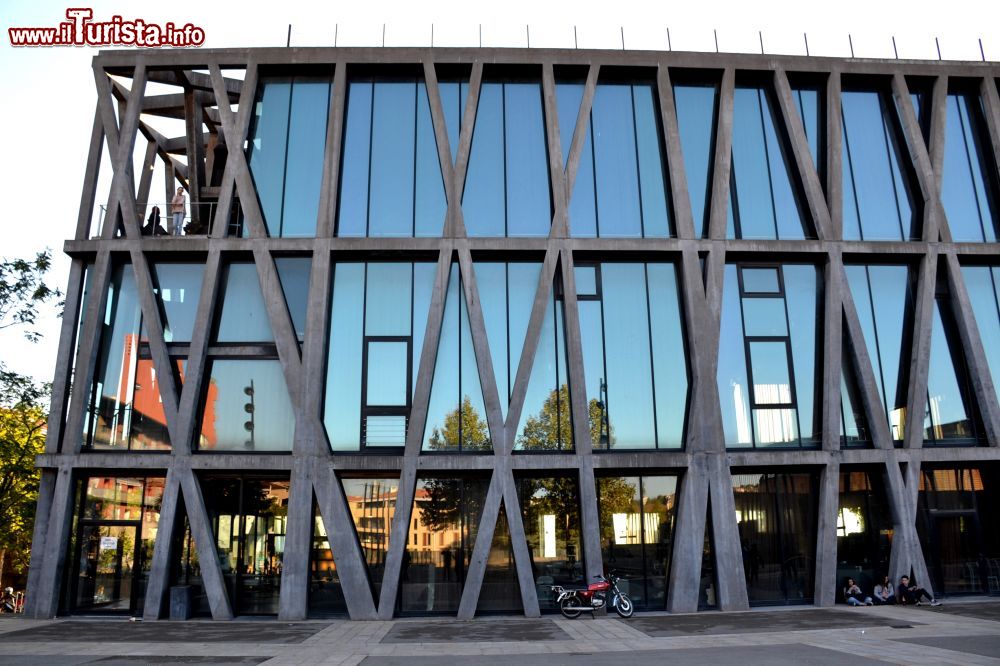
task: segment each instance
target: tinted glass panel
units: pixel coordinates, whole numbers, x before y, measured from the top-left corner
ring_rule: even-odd
[[[941,195],[953,241],[997,241],[996,169],[992,158],[979,96],[971,94],[952,94],[947,96],[947,111],[944,166]]]
[[[224,291],[222,295],[222,307],[218,322],[215,341],[221,343],[254,342],[274,342],[257,274],[255,263],[232,263],[225,268]]]
[[[205,389],[198,448],[202,450],[227,450],[244,452],[263,451],[292,451],[295,419],[280,361],[274,360],[213,360],[210,366],[209,380]]]
[[[156,263],[150,266],[154,284],[154,290],[159,304],[165,342],[190,342],[193,333],[202,283],[203,264]]]
[[[308,299],[311,264],[311,259],[304,257],[283,257],[274,259],[286,304],[290,313],[297,338],[300,342],[304,340]]]
[[[843,141],[844,238],[848,240],[907,240],[919,238],[919,217],[915,208],[904,168],[908,156],[900,138],[894,108],[883,93],[843,91],[842,95]]]
[[[961,269],[980,335],[995,387],[1000,387],[1000,267],[974,267],[968,266]]]
[[[977,433],[973,418],[973,407],[963,349],[958,334],[947,295],[940,295],[936,300],[931,332],[931,344],[928,374],[928,409],[924,424],[924,438],[937,443],[970,443],[976,441]]]
[[[881,474],[873,471],[841,471],[839,478],[839,504],[837,520],[838,600],[842,602],[847,576],[852,577],[866,596],[871,596],[881,603],[885,603],[875,595],[875,585],[883,584],[883,577],[889,574],[890,554],[893,535],[893,526]]]
[[[717,86],[688,86],[676,85],[673,90],[688,187],[690,196],[696,237],[705,237],[708,225],[707,218],[709,212],[711,166],[713,162],[714,128],[717,100]]]
[[[529,477],[516,479],[517,489],[532,568],[535,573],[536,590],[540,607],[544,610],[558,609],[550,589],[551,585],[575,586],[583,584],[584,579],[583,568],[578,485],[576,478],[565,476],[549,477]]]
[[[385,563],[388,551],[392,524],[396,508],[398,488],[398,479],[388,478],[346,478],[341,481],[361,549],[368,569],[369,579],[372,584],[376,606],[379,601]]]
[[[793,86],[793,97],[798,109],[799,116],[802,121],[812,157],[814,165],[819,165],[818,155],[820,142],[820,119],[819,90],[811,88]]]

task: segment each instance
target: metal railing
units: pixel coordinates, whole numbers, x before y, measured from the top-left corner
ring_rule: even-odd
[[[208,235],[219,205],[217,201],[199,202],[187,202],[179,228],[175,226],[173,216],[170,212],[171,203],[151,201],[137,204],[136,211],[142,235],[147,236],[203,236]],[[234,197],[227,221],[227,235],[242,236],[243,222],[242,211],[238,201]],[[101,204],[92,220],[90,238],[102,238],[108,219],[108,210],[106,205]],[[154,207],[159,209],[159,218],[158,223],[151,218]],[[121,231],[116,231],[114,235],[120,235]]]

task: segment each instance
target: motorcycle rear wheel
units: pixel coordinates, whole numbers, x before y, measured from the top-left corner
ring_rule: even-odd
[[[575,596],[569,596],[560,603],[560,610],[563,616],[569,619],[574,619],[580,616],[582,612],[579,598]]]
[[[630,618],[634,613],[634,605],[629,598],[629,597],[623,594],[619,597],[618,602],[615,607],[615,609],[619,616],[623,618]]]

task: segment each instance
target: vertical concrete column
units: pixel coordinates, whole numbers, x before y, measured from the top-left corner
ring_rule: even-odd
[[[834,459],[822,468],[819,482],[816,557],[816,567],[814,585],[814,603],[818,606],[833,606],[836,600],[837,576],[837,517],[839,510],[839,486],[840,466],[838,460]]]

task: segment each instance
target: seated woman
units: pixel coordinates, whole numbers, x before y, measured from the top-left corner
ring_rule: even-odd
[[[856,583],[854,579],[849,577],[843,592],[846,603],[852,606],[866,605],[870,606],[873,605],[872,597],[864,595],[861,589]]]
[[[892,604],[896,602],[894,594],[894,587],[890,580],[888,575],[884,575],[882,580],[874,587],[874,601],[876,605]]]

